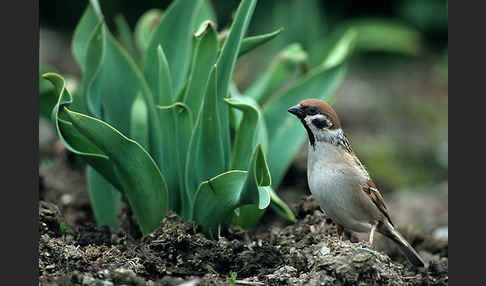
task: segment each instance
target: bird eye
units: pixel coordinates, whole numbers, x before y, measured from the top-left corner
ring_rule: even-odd
[[[308,108],[307,113],[309,115],[314,115],[318,113],[318,109],[316,107],[312,106]]]

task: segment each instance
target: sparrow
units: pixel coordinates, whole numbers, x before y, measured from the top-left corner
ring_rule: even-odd
[[[344,229],[369,234],[368,245],[372,245],[375,232],[377,231],[396,243],[411,263],[417,267],[424,267],[425,263],[421,257],[397,230],[392,222],[383,198],[364,166],[353,151],[348,140],[344,134],[337,114],[329,104],[317,99],[308,99],[302,101],[297,105],[291,107],[287,110],[300,120],[308,134],[308,150],[307,169],[308,185],[312,194],[325,214],[337,224],[340,231]]]

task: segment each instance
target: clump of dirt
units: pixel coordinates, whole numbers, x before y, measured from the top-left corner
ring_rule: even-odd
[[[64,219],[54,204],[45,202],[39,203],[40,234],[39,247],[39,262],[40,280],[43,285],[231,285],[231,283],[253,285],[448,285],[448,262],[447,251],[429,252],[429,244],[435,244],[424,237],[416,247],[430,265],[427,269],[416,269],[404,260],[394,261],[388,256],[363,244],[339,239],[334,224],[319,211],[312,199],[303,199],[295,208],[298,220],[295,224],[269,226],[266,230],[247,233],[237,228],[228,228],[218,240],[208,240],[196,225],[182,221],[176,214],[169,213],[155,231],[139,239],[133,238],[125,228],[113,233],[89,223],[67,232],[63,226]],[[237,276],[231,280],[232,274]]]

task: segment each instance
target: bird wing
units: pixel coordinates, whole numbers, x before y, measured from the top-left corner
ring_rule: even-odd
[[[348,140],[344,135],[340,143],[344,147],[345,151],[351,155],[355,163],[360,167],[369,178],[366,185],[362,187],[362,190],[368,195],[375,205],[386,217],[389,221],[392,226],[394,226],[389,215],[383,198],[376,186],[371,179],[365,167],[358,158],[352,149]]]
[[[377,207],[387,218],[392,225],[393,227],[393,224],[389,215],[383,198],[376,186],[371,179],[369,179],[366,185],[362,187],[363,190],[370,198]]]

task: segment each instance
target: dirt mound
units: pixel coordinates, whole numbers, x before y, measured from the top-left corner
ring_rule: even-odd
[[[297,223],[284,226],[270,226],[264,231],[260,228],[255,232],[247,233],[237,228],[224,229],[218,241],[205,239],[196,225],[184,222],[175,214],[168,214],[159,228],[140,239],[135,239],[122,229],[112,235],[107,228],[99,228],[91,224],[84,224],[76,230],[67,230],[58,208],[51,203],[39,202],[40,231],[39,250],[39,268],[41,284],[46,285],[252,285],[448,285],[448,259],[447,244],[436,250],[438,244],[424,237],[414,240],[421,243],[414,245],[430,266],[426,269],[416,270],[399,256],[394,260],[384,253],[369,248],[363,243],[356,243],[338,238],[335,227],[316,207],[312,200],[306,199],[296,206]]]

